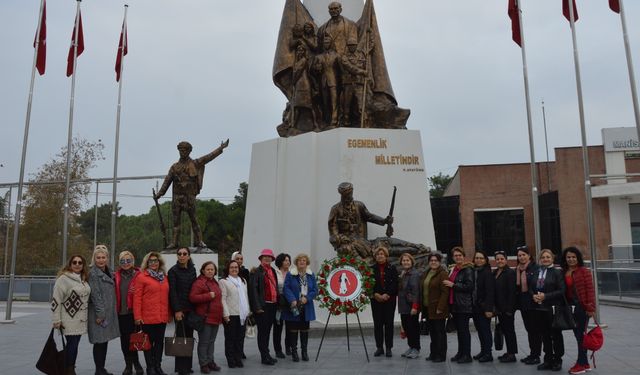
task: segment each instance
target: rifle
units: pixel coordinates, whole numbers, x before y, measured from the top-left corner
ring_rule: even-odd
[[[395,204],[396,193],[397,189],[394,185],[393,191],[391,204],[388,216],[393,217],[394,208]],[[386,234],[387,238],[392,236],[394,231],[391,223],[387,224]]]
[[[160,209],[158,201],[158,199],[156,196],[155,189],[152,188],[152,196],[154,200],[157,213],[159,217],[160,225],[162,233],[163,239],[164,248],[166,249],[167,247],[167,242],[166,229]]]

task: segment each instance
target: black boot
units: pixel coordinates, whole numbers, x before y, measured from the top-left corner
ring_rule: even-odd
[[[125,358],[125,368],[122,373],[122,375],[133,375],[133,363],[131,355],[127,355]]]
[[[301,357],[303,361],[309,361],[308,352],[307,354],[308,338],[309,332],[307,331],[301,331],[300,333],[301,353]]]
[[[135,374],[138,375],[144,375],[144,370],[141,364],[140,363],[137,352],[132,352],[131,357],[133,365],[135,370]]]
[[[297,350],[298,335],[298,331],[290,331],[290,339],[289,344],[291,348],[291,355],[293,362],[298,362],[300,361]]]

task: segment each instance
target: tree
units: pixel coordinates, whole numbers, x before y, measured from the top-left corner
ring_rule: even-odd
[[[51,273],[57,269],[61,263],[64,194],[65,188],[67,150],[64,146],[59,153],[55,155],[53,159],[43,165],[33,177],[33,181],[44,184],[29,185],[23,197],[24,205],[19,238],[17,264],[17,272],[22,274]],[[89,184],[73,183],[69,191],[69,255],[77,253],[89,255],[91,243],[82,236],[77,220],[82,205],[86,203],[90,188]],[[104,159],[102,152],[104,146],[100,140],[95,142],[75,137],[72,144],[71,167],[71,180],[87,179],[90,171],[98,161]]]
[[[441,172],[428,178],[428,183],[430,195],[431,198],[441,198],[443,195],[447,187],[453,178],[453,177],[444,174]]]
[[[97,239],[97,243],[109,244],[111,239],[111,214],[112,204],[109,202],[98,206],[98,212]],[[89,209],[80,213],[77,219],[77,222],[84,237],[93,241],[95,220],[95,206]],[[118,202],[116,202],[116,209],[119,214],[121,208]]]

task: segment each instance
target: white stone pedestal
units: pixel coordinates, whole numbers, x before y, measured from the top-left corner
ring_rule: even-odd
[[[245,264],[249,268],[258,264],[258,255],[262,248],[272,248],[274,253],[287,252],[293,257],[300,252],[309,253],[314,273],[322,260],[332,258],[336,253],[329,242],[328,217],[331,206],[341,200],[336,187],[342,182],[351,182],[354,186],[354,199],[364,202],[370,212],[383,217],[388,214],[394,184],[398,188],[394,216],[394,237],[435,248],[435,238],[420,133],[415,130],[400,130],[340,128],[319,133],[308,133],[289,138],[279,138],[253,144],[242,252]],[[368,239],[385,236],[385,227],[368,224]],[[370,314],[362,313],[361,319],[370,321]],[[320,313],[319,319],[326,319],[326,314]]]

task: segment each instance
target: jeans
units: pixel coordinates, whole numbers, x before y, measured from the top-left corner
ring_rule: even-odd
[[[534,310],[521,310],[521,314],[525,328],[527,332],[528,341],[530,350],[530,356],[536,357],[540,357],[541,354],[542,342],[541,336],[537,330],[536,319],[536,315]]]
[[[275,319],[276,305],[272,303],[266,303],[263,307],[263,313],[255,314],[255,319],[257,327],[257,341],[262,360],[266,360],[271,358],[269,350],[269,338],[272,326]]]
[[[420,339],[419,318],[418,314],[413,315],[409,314],[401,314],[401,320],[402,326],[406,335],[407,341],[408,346],[412,349],[421,350]]]
[[[383,342],[386,349],[390,349],[393,347],[394,321],[396,305],[396,299],[391,299],[387,302],[381,303],[374,300],[371,301],[371,308],[374,325],[374,334],[376,343],[376,347],[382,349],[383,347]]]
[[[492,347],[493,341],[491,329],[491,319],[486,317],[483,311],[479,313],[473,313],[473,319],[474,325],[477,331],[478,336],[481,346],[481,355],[491,356],[492,352]]]
[[[151,349],[144,352],[145,361],[148,368],[160,368],[161,366],[164,344],[164,339],[166,328],[166,323],[162,323],[158,324],[143,324],[142,329],[144,332],[148,334],[151,345]]]
[[[77,357],[79,344],[82,335],[65,335],[66,342],[65,363],[65,367],[75,367]]]
[[[576,327],[573,329],[574,335],[576,339],[578,347],[578,353],[577,364],[584,365],[588,365],[587,350],[582,347],[583,340],[589,318],[584,310],[579,303],[575,305],[574,314],[574,319],[576,323]]]
[[[431,341],[430,348],[430,354],[432,358],[446,358],[447,346],[447,337],[445,329],[445,319],[437,319],[435,320],[429,319],[429,333]]]
[[[229,364],[241,363],[242,357],[242,347],[241,345],[244,328],[240,323],[240,319],[239,315],[229,316],[229,322],[224,325],[225,349],[225,356]]]
[[[517,341],[514,324],[514,317],[515,317],[513,313],[502,313],[498,315],[499,322],[505,341],[507,353],[512,354],[518,354]]]
[[[471,347],[470,349],[471,341],[469,325],[469,320],[473,314],[467,313],[458,313],[454,312],[453,315],[455,321],[457,333],[458,345],[458,354],[462,356],[471,356]]]
[[[214,324],[210,324],[206,323],[202,331],[198,333],[198,344],[197,346],[198,358],[200,366],[205,366],[210,363],[214,363],[214,346],[219,326],[220,325]]]

